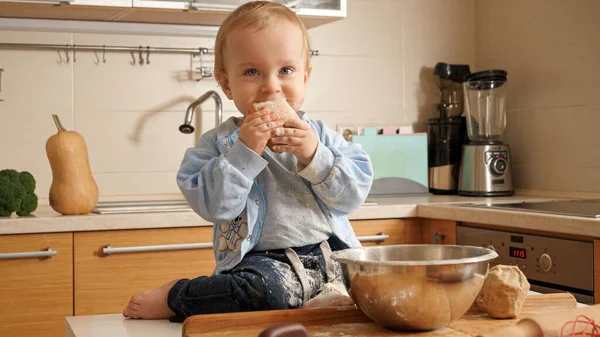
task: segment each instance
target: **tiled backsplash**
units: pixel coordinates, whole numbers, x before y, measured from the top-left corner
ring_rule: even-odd
[[[56,130],[50,114],[59,114],[66,128],[78,131],[86,139],[93,174],[99,185],[102,200],[181,197],[175,181],[175,175],[185,150],[197,141],[199,133],[214,127],[214,106],[211,100],[196,111],[197,132],[189,136],[178,131],[189,103],[208,90],[220,90],[213,78],[189,81],[190,57],[186,55],[150,54],[150,65],[131,65],[131,55],[126,53],[106,53],[107,62],[95,64],[96,56],[91,52],[77,52],[77,62],[64,63],[65,56],[53,51],[30,51],[0,50],[0,68],[4,68],[0,107],[0,167],[31,171],[38,181],[36,192],[45,204],[51,180],[51,172],[45,151],[45,142]],[[474,63],[474,0],[349,0],[347,19],[310,29],[313,48],[320,50],[320,56],[313,58],[313,74],[310,80],[304,108],[312,118],[322,120],[333,128],[340,123],[414,124],[423,132],[425,119],[438,98],[431,74],[435,62]],[[77,44],[178,47],[212,47],[214,39],[204,38],[95,34],[0,31],[0,42],[59,44]],[[239,114],[223,94],[224,118]]]
[[[563,1],[559,0],[535,0],[519,1],[476,0],[475,5],[476,37],[476,65],[478,70],[496,68],[507,70],[509,91],[505,141],[511,146],[514,180],[515,186],[521,189],[600,193],[600,139],[597,135],[597,128],[600,123],[600,105],[598,101],[600,70],[600,21],[596,18],[600,12],[600,1],[592,0]]]

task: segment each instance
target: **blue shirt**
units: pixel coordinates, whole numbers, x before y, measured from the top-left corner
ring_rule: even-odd
[[[319,144],[311,164],[299,171],[295,171],[295,159],[288,155],[277,155],[267,148],[262,156],[249,149],[242,141],[237,141],[239,129],[236,123],[239,119],[232,117],[217,127],[203,134],[195,147],[187,150],[177,176],[177,182],[184,196],[194,211],[207,221],[214,222],[213,245],[216,262],[215,274],[232,268],[239,263],[245,254],[258,246],[264,226],[277,230],[288,230],[298,224],[307,225],[307,216],[325,221],[326,226],[320,226],[313,231],[302,230],[296,235],[293,247],[301,246],[305,243],[316,243],[331,232],[351,247],[360,247],[360,245],[346,216],[362,205],[368,194],[373,180],[373,172],[369,157],[360,145],[346,142],[343,137],[319,121],[310,120],[305,113],[299,112],[300,117],[308,122],[319,138]],[[290,188],[297,189],[289,196],[296,199],[291,204],[299,205],[310,199],[306,212],[292,213],[286,211],[291,200],[280,197],[280,193]],[[277,184],[268,183],[274,176],[277,180]],[[284,223],[281,228],[271,225]],[[313,199],[305,198],[308,192]]]

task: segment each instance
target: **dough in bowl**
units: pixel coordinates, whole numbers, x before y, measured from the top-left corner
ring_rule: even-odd
[[[359,308],[369,317],[380,324],[394,329],[411,330],[432,330],[446,326],[451,320],[450,304],[443,283],[427,282],[425,273],[404,275],[397,274],[377,275],[361,275],[357,273],[353,279],[351,288],[352,296]]]

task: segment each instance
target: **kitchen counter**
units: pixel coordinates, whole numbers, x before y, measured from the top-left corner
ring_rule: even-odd
[[[204,220],[191,210],[186,211],[120,214],[93,214],[65,216],[56,212],[48,205],[40,205],[32,216],[20,217],[0,218],[0,235],[9,234],[44,233],[110,230],[178,227],[212,226],[212,224]],[[439,214],[445,214],[455,217],[460,214],[464,215],[466,213],[448,212],[456,204],[472,202],[482,203],[533,200],[554,200],[547,198],[540,198],[528,196],[518,196],[494,198],[479,198],[455,196],[443,196],[428,195],[422,196],[380,197],[369,198],[365,204],[348,217],[353,220],[401,218],[424,217],[420,212],[428,213],[428,217],[438,218],[435,207],[442,206]],[[423,206],[432,206],[428,208]]]
[[[425,195],[421,196],[387,197],[369,198],[366,203],[348,217],[353,220],[404,218],[412,218],[416,217],[496,225],[511,228],[520,228],[566,234],[600,238],[600,219],[545,214],[507,210],[488,209],[460,206],[466,203],[500,203],[526,201],[537,201],[558,200],[559,198],[524,196],[485,198]],[[57,213],[47,205],[41,205],[31,217],[20,217],[0,218],[0,235],[14,234],[67,232],[182,227],[212,226],[210,222],[205,221],[192,211],[120,214],[92,214],[73,216],[64,216]]]
[[[75,316],[66,317],[65,331],[66,331],[65,337],[169,337],[179,337],[182,333],[182,323],[172,323],[165,319],[159,320],[138,320],[125,318],[120,314],[107,314],[103,315]]]
[[[137,320],[124,318],[121,314],[107,314],[105,315],[76,316],[66,317],[66,337],[102,337],[106,336],[115,337],[177,337],[182,335],[182,323],[172,323],[165,319],[161,320]],[[539,294],[538,292],[529,291],[528,295]],[[576,307],[585,307],[585,304],[578,303]]]

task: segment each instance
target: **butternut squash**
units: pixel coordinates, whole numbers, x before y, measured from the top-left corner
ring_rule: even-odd
[[[89,162],[87,148],[83,137],[75,131],[67,131],[62,125],[58,116],[53,114],[52,116],[56,125],[58,132],[50,137],[46,143],[46,151],[52,172],[52,182],[49,193],[49,202],[51,207],[56,211],[64,215],[86,214],[92,211],[95,207],[98,201],[99,195],[97,183],[93,178]]]

